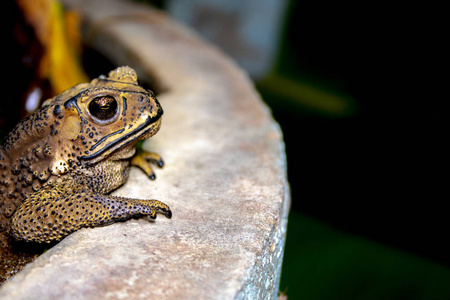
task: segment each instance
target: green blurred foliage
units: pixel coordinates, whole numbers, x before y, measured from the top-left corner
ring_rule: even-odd
[[[280,290],[291,299],[361,299],[368,300],[373,299],[398,300],[402,299],[417,300],[450,299],[450,270],[437,264],[417,256],[397,250],[393,248],[373,242],[365,238],[340,231],[325,223],[294,211],[290,213],[286,245]]]

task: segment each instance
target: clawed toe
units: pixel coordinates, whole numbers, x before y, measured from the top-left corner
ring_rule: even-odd
[[[161,205],[156,206],[156,211],[163,214],[166,217],[170,219],[172,217],[172,213],[169,207],[163,203],[161,202],[160,201]]]
[[[159,168],[163,168],[164,166],[164,160],[163,162],[162,158],[158,158],[160,159],[153,161]]]
[[[132,158],[131,163],[133,165],[140,168],[140,169],[144,171],[148,177],[152,180],[156,180],[156,176],[150,164],[150,163],[154,164],[158,167],[161,168],[164,166],[164,162],[162,158],[157,154],[152,152],[148,152],[143,150],[139,150],[137,154]]]
[[[146,206],[150,208],[151,212],[152,213],[148,215],[153,219],[155,219],[157,213],[160,213],[170,219],[172,217],[172,213],[169,207],[164,203],[158,200],[142,200],[142,203],[145,203]]]
[[[172,215],[172,213],[170,209],[166,210],[163,210],[161,211],[165,216],[166,217],[169,219],[171,219]]]

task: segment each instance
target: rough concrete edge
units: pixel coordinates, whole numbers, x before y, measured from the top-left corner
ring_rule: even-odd
[[[289,183],[287,177],[287,161],[282,131],[278,123],[274,120],[273,126],[275,131],[279,134],[280,142],[280,150],[281,155],[280,160],[282,163],[281,167],[284,171],[285,185],[283,198],[281,204],[278,224],[273,227],[269,236],[272,240],[265,240],[263,248],[260,257],[267,256],[276,260],[264,261],[257,259],[255,264],[246,276],[245,281],[234,298],[238,300],[245,299],[268,299],[264,296],[270,293],[273,300],[278,299],[281,276],[281,271],[283,262],[288,222],[288,215],[290,210],[291,200],[291,195]],[[276,273],[276,278],[270,282],[261,282],[263,272],[271,265],[275,267],[271,269]],[[263,102],[261,97],[259,97],[267,110],[270,114],[270,108]],[[272,255],[266,255],[264,254],[271,251]]]

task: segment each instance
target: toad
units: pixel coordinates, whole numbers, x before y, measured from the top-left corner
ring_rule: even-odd
[[[8,248],[5,244],[10,237],[18,241],[45,243],[60,240],[71,233],[81,228],[99,226],[136,217],[147,216],[154,219],[159,212],[169,218],[172,214],[170,208],[165,204],[157,200],[145,200],[113,196],[108,194],[125,183],[129,175],[130,164],[140,168],[152,179],[156,178],[150,163],[163,167],[163,161],[158,154],[136,150],[137,143],[156,134],[160,128],[163,111],[154,94],[138,85],[137,76],[134,70],[128,67],[120,67],[110,72],[108,76],[102,76],[87,83],[80,84],[44,102],[43,107],[23,120],[8,134],[0,150],[0,248]],[[8,258],[4,258],[0,262],[0,274],[5,279],[15,272],[8,269]]]

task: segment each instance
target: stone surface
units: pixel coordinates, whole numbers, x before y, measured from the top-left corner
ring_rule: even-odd
[[[99,228],[81,230],[69,236],[41,256],[0,288],[0,299],[220,299],[273,299],[277,297],[290,199],[286,174],[286,163],[281,132],[246,75],[217,49],[204,43],[197,35],[173,22],[160,12],[132,3],[120,1],[85,1],[63,0],[69,8],[78,10],[84,18],[87,42],[102,52],[118,65],[127,64],[137,69],[141,80],[152,80],[160,93],[158,97],[165,111],[161,131],[143,146],[162,155],[166,163],[165,169],[157,170],[157,181],[150,181],[138,169],[132,169],[130,181],[115,194],[147,199],[154,198],[167,203],[174,212],[171,221],[160,216],[154,222],[144,219],[132,220]]]

